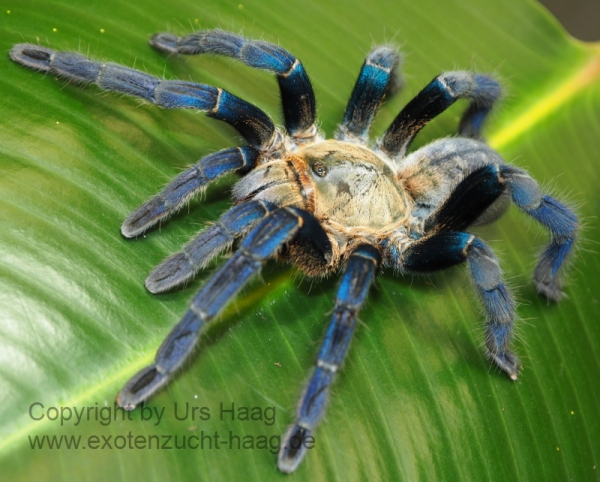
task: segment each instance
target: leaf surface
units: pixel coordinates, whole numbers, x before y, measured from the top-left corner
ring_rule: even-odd
[[[575,207],[584,226],[563,302],[554,306],[536,296],[529,279],[536,254],[547,238],[542,229],[513,208],[498,223],[475,230],[496,250],[520,304],[517,349],[525,368],[516,384],[490,366],[483,356],[481,314],[466,271],[458,269],[429,278],[399,278],[384,272],[364,311],[347,361],[333,389],[329,410],[317,433],[317,444],[293,478],[305,480],[596,480],[600,455],[600,330],[598,326],[598,241],[600,104],[600,46],[573,41],[547,12],[531,1],[411,1],[350,2],[299,0],[239,3],[216,1],[144,1],[22,0],[0,10],[0,44],[6,53],[14,43],[30,42],[119,62],[157,75],[218,85],[261,107],[281,123],[276,82],[268,76],[225,58],[166,58],[146,45],[152,33],[167,30],[184,35],[195,29],[221,27],[280,44],[302,59],[316,90],[322,129],[331,136],[341,116],[365,54],[373,45],[388,42],[403,46],[406,87],[383,107],[372,130],[379,135],[407,101],[441,70],[463,69],[497,73],[508,92],[485,131],[490,142],[510,162],[527,169],[543,186]],[[279,479],[273,452],[257,445],[261,435],[273,444],[293,419],[294,408],[323,336],[335,293],[336,279],[310,282],[293,269],[271,263],[205,334],[198,354],[173,382],[127,420],[106,418],[118,391],[131,374],[152,360],[156,349],[214,267],[205,271],[184,290],[157,297],[146,292],[142,282],[151,269],[230,205],[231,176],[211,186],[205,196],[141,239],[123,240],[118,229],[126,215],[197,158],[240,142],[232,128],[196,113],[162,110],[127,97],[101,93],[94,87],[80,87],[16,66],[5,55],[0,72],[0,220],[0,400],[0,467],[15,480],[166,480]],[[463,104],[454,106],[424,129],[414,147],[454,133]],[[33,436],[80,437],[85,449],[31,449]],[[275,421],[231,420],[231,406],[275,408]],[[172,449],[135,448],[137,436],[148,442],[150,436],[169,437]],[[208,408],[210,419],[183,419],[185,405]],[[191,434],[203,439],[204,449],[176,449]],[[84,415],[61,422],[70,406]],[[238,449],[236,436],[255,447]],[[214,433],[228,444],[217,450]]]

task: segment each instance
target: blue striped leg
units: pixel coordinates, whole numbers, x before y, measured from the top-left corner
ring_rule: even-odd
[[[363,142],[367,141],[369,129],[373,119],[386,94],[393,94],[401,87],[401,80],[398,73],[400,61],[400,55],[395,49],[385,46],[378,46],[369,53],[362,67],[348,103],[344,117],[335,137],[339,140],[357,140]]]
[[[278,207],[271,203],[259,200],[246,202],[232,208],[220,217],[216,223],[205,229],[183,247],[181,251],[167,258],[150,273],[145,282],[146,288],[153,293],[159,293],[167,291],[192,279],[196,274],[202,268],[219,253],[230,246],[236,238],[242,235]]]
[[[577,218],[571,210],[556,200],[549,196],[542,194],[536,181],[529,176],[526,172],[511,166],[502,166],[502,173],[511,192],[514,203],[522,210],[535,219],[550,231],[551,242],[541,255],[534,272],[534,283],[538,292],[553,301],[559,301],[562,296],[560,274],[576,241],[579,227]]]
[[[499,97],[501,92],[499,84],[491,77],[464,71],[453,71],[441,74],[434,79],[405,106],[392,123],[378,143],[379,149],[391,157],[398,159],[404,156],[410,144],[419,131],[432,119],[452,105],[457,99],[464,98],[470,100],[471,104],[462,118],[459,129],[459,133],[464,136],[476,138],[480,138],[480,130],[484,120],[494,103]]]
[[[204,190],[210,182],[227,173],[234,171],[253,168],[260,155],[259,151],[249,146],[244,146],[223,150],[205,157],[171,181],[162,191],[127,216],[120,229],[124,237],[131,238],[139,235],[177,211],[196,194]]]
[[[401,256],[399,267],[406,272],[424,273],[442,270],[467,261],[476,291],[483,304],[486,315],[486,335],[485,342],[488,355],[511,379],[516,380],[520,369],[517,357],[510,351],[510,343],[514,330],[515,304],[509,291],[503,281],[498,261],[490,248],[472,234],[454,231],[445,231],[422,239],[409,246]]]
[[[283,472],[293,472],[306,454],[306,450],[311,443],[312,434],[325,412],[330,385],[346,354],[355,326],[358,313],[364,302],[381,260],[381,255],[374,247],[367,245],[359,245],[350,257],[338,291],[333,315],[318,356],[317,365],[300,401],[297,412],[297,419],[287,432],[279,454],[278,467]]]
[[[180,81],[162,80],[142,72],[116,64],[95,62],[79,54],[70,52],[59,52],[40,46],[29,44],[18,44],[11,49],[10,56],[12,60],[25,66],[39,71],[52,73],[71,81],[87,83],[94,83],[104,90],[118,92],[138,97],[164,108],[186,108],[204,111],[209,116],[230,124],[254,147],[261,149],[270,147],[274,139],[275,127],[269,117],[263,111],[222,89],[203,84]]]
[[[312,139],[318,131],[315,124],[316,113],[315,98],[310,81],[301,62],[287,51],[271,43],[252,40],[230,32],[216,29],[195,33],[181,38],[169,33],[160,33],[153,36],[149,42],[152,46],[164,52],[191,55],[208,53],[232,57],[251,67],[271,72],[276,75],[280,90],[286,129],[292,137],[301,140],[305,138]]]
[[[293,239],[304,223],[304,218],[312,216],[305,211],[291,207],[277,210],[260,222],[246,237],[237,251],[204,286],[192,301],[189,309],[181,321],[169,334],[158,350],[154,363],[144,368],[128,381],[117,397],[117,404],[127,410],[132,410],[138,404],[148,398],[164,385],[189,356],[195,348],[201,329],[219,313],[247,282],[252,276],[258,272],[265,261],[272,256],[286,243]]]

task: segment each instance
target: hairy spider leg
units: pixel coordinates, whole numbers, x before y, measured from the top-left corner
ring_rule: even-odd
[[[424,273],[442,270],[468,260],[473,281],[478,294],[483,303],[486,314],[486,345],[488,354],[500,368],[506,372],[512,379],[516,379],[519,371],[518,360],[509,348],[513,330],[515,305],[510,293],[502,280],[500,267],[492,251],[479,239],[468,233],[462,232],[477,220],[509,187],[502,175],[504,165],[490,164],[476,169],[466,176],[456,187],[445,202],[424,221],[424,237],[408,246],[403,253],[392,245],[387,248],[394,260],[395,267],[403,271],[415,273]]]
[[[191,55],[208,53],[232,57],[251,67],[272,72],[276,77],[279,85],[286,128],[289,134],[297,140],[312,140],[317,133],[317,128],[315,124],[316,114],[316,104],[313,89],[309,79],[300,60],[280,47],[268,42],[251,40],[239,35],[226,31],[215,29],[195,33],[181,38],[169,33],[158,33],[151,38],[150,45],[164,52]]]
[[[298,208],[289,207],[278,209],[265,218],[246,236],[239,249],[217,272],[204,286],[192,301],[189,309],[181,321],[169,334],[158,350],[153,364],[147,366],[130,379],[117,396],[117,404],[130,411],[153,394],[169,380],[171,376],[191,354],[199,338],[200,330],[220,312],[229,301],[233,298],[252,276],[258,272],[266,260],[272,256],[286,243],[293,239],[304,224],[304,220],[312,215]]]
[[[260,155],[259,151],[249,146],[243,146],[220,151],[202,158],[164,187],[159,193],[129,214],[122,224],[121,229],[123,236],[130,238],[137,236],[179,210],[192,197],[206,188],[210,182],[231,171],[244,170],[254,167]]]
[[[471,138],[479,140],[484,140],[481,132],[483,124],[494,104],[501,95],[501,89],[497,81],[493,78],[489,76],[477,74],[472,74],[475,79],[476,85],[473,93],[469,97],[471,100],[470,105],[464,113],[459,123],[458,132],[460,136]]]
[[[419,240],[407,248],[400,259],[401,267],[405,272],[420,273],[438,271],[468,261],[473,282],[478,295],[483,304],[486,315],[486,331],[485,342],[488,355],[511,379],[516,380],[520,369],[517,357],[512,352],[509,347],[514,328],[515,304],[508,289],[503,282],[500,268],[497,260],[491,249],[480,240],[470,233],[453,231],[444,231]]]
[[[358,246],[350,256],[337,293],[335,306],[333,315],[324,340],[318,355],[317,364],[298,405],[296,422],[287,430],[278,459],[278,467],[283,472],[289,473],[294,471],[305,455],[310,441],[309,438],[325,413],[330,385],[346,354],[356,323],[358,313],[365,301],[369,289],[375,277],[376,271],[381,261],[381,256],[378,250],[372,246],[364,244]]]
[[[118,92],[138,97],[164,108],[188,108],[203,111],[209,116],[230,124],[247,140],[250,145],[259,149],[268,148],[273,142],[275,127],[268,115],[258,108],[220,88],[196,83],[172,80],[163,80],[137,70],[112,63],[99,63],[79,54],[70,52],[59,52],[40,46],[29,44],[17,44],[10,50],[10,56],[13,61],[36,70],[53,73],[68,80],[87,83],[94,83],[104,90]]]
[[[541,255],[534,272],[534,283],[538,292],[553,301],[559,301],[562,296],[560,275],[561,269],[567,260],[576,241],[579,227],[577,217],[571,210],[555,199],[542,193],[537,182],[526,172],[512,165],[487,165],[472,172],[458,185],[444,204],[424,222],[424,231],[463,230],[473,223],[502,192],[508,190],[515,205],[550,231],[551,242]]]
[[[145,282],[146,288],[153,293],[159,293],[167,291],[190,280],[218,254],[225,249],[230,247],[234,240],[246,232],[277,208],[274,204],[260,200],[243,203],[232,208],[222,215],[216,223],[203,230],[179,251],[167,258],[151,271]]]
[[[357,140],[361,142],[367,142],[369,130],[372,121],[386,94],[393,95],[401,86],[401,80],[398,73],[401,58],[399,53],[393,48],[386,46],[378,46],[369,53],[360,71],[345,112],[344,118],[335,135],[336,139],[344,141]]]
[[[475,74],[465,71],[453,71],[440,74],[435,78],[404,107],[378,142],[378,148],[387,155],[398,160],[404,157],[410,144],[419,131],[432,119],[448,108],[458,99],[465,98],[472,102],[460,121],[459,133],[465,137],[480,138],[480,130],[484,120],[501,93],[500,87],[496,80],[486,75]]]
[[[568,208],[553,198],[541,193],[539,186],[525,171],[508,165],[501,168],[501,174],[505,179],[511,193],[513,201],[519,208],[532,217],[550,231],[551,239],[550,243],[541,255],[534,272],[534,283],[538,292],[553,301],[559,301],[563,294],[561,290],[560,271],[566,260],[576,240],[579,226],[576,215]]]
[[[424,221],[423,230],[428,234],[445,231],[463,231],[475,222],[489,207],[495,201],[505,192],[506,186],[500,178],[501,172],[501,167],[494,164],[489,164],[476,169],[465,177],[454,189],[446,201]]]

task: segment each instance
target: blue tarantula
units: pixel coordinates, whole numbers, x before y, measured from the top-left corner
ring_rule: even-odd
[[[129,215],[120,229],[125,238],[135,237],[168,217],[216,178],[234,170],[243,176],[233,188],[234,207],[149,274],[145,286],[153,293],[165,292],[191,279],[207,262],[244,235],[241,245],[193,299],[186,314],[158,349],[154,363],[138,372],[118,394],[118,405],[131,410],[163,386],[194,350],[201,330],[271,257],[291,261],[308,275],[320,277],[343,269],[331,319],[312,374],[298,405],[296,419],[286,434],[278,459],[279,470],[290,473],[297,468],[325,411],[330,386],[345,357],[360,310],[378,270],[387,266],[403,274],[428,273],[468,262],[474,286],[487,314],[485,344],[489,358],[516,381],[520,364],[510,348],[516,305],[503,281],[497,259],[488,245],[467,231],[470,226],[495,221],[511,201],[550,231],[551,242],[541,255],[532,278],[539,293],[556,302],[562,295],[559,275],[577,238],[578,218],[560,202],[544,194],[527,172],[509,165],[480,139],[481,126],[501,91],[494,78],[465,71],[446,72],[437,76],[405,106],[379,140],[371,147],[368,140],[369,126],[384,97],[398,89],[400,56],[392,47],[380,45],[367,54],[334,140],[326,140],[317,127],[314,91],[300,60],[272,43],[250,40],[229,32],[211,29],[181,38],[165,33],[155,35],[149,43],[162,52],[187,55],[209,53],[233,57],[246,65],[275,73],[280,91],[286,129],[277,128],[265,112],[220,88],[191,82],[164,80],[117,64],[95,62],[81,55],[28,44],[15,45],[10,54],[12,60],[39,71],[50,72],[72,81],[96,83],[101,89],[133,95],[165,108],[192,108],[234,126],[248,144],[206,156],[177,177],[158,194]],[[462,97],[470,103],[459,124],[459,137],[440,139],[406,155],[411,141],[428,122]]]

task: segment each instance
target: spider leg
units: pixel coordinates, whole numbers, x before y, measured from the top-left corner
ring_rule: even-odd
[[[164,187],[162,191],[129,214],[121,226],[121,233],[128,239],[139,235],[170,215],[176,212],[191,198],[206,187],[210,182],[229,172],[253,167],[261,153],[250,146],[245,146],[222,150],[203,158],[179,175]]]
[[[486,332],[485,343],[489,357],[515,381],[520,369],[517,357],[509,348],[514,328],[515,304],[509,291],[503,281],[498,261],[490,248],[472,234],[455,231],[443,231],[424,238],[410,245],[403,253],[398,264],[405,272],[424,273],[441,270],[466,261],[468,262],[473,282],[478,295],[482,302],[486,313]]]
[[[355,326],[358,313],[366,298],[368,290],[374,279],[376,271],[381,261],[381,255],[374,247],[365,244],[357,247],[350,256],[338,291],[333,315],[317,359],[317,365],[306,387],[298,406],[296,422],[287,430],[278,459],[278,467],[283,472],[289,473],[294,471],[305,455],[311,434],[323,416],[325,411],[328,397],[329,387],[346,354]]]
[[[68,80],[86,83],[94,83],[104,90],[113,91],[135,96],[167,109],[176,108],[188,108],[203,111],[209,116],[230,124],[254,147],[261,150],[266,149],[277,141],[274,124],[265,112],[222,89],[203,84],[172,80],[163,80],[142,72],[116,64],[95,62],[80,54],[69,52],[59,52],[40,46],[29,44],[17,44],[9,51],[12,60],[25,66],[40,71],[53,73]]]
[[[508,189],[514,203],[523,211],[532,217],[550,231],[551,242],[541,255],[534,272],[533,280],[538,292],[553,301],[559,301],[562,296],[560,274],[576,241],[579,226],[577,218],[571,210],[555,199],[542,193],[537,182],[524,171],[509,165],[489,164],[473,171],[460,182],[443,205],[424,221],[424,230],[428,232],[450,230],[462,231],[475,222],[494,201]]]
[[[198,271],[202,268],[221,251],[231,246],[235,238],[240,236],[249,229],[253,227],[266,216],[276,209],[276,206],[268,202],[259,200],[246,202],[232,208],[221,216],[216,223],[205,229],[183,247],[181,251],[167,258],[151,271],[145,282],[146,288],[153,293],[159,293],[167,291],[193,278]]]
[[[378,148],[392,158],[399,159],[404,156],[410,144],[419,131],[432,119],[448,108],[458,99],[465,98],[471,102],[460,123],[459,134],[468,137],[479,138],[482,123],[501,93],[499,84],[491,77],[464,71],[454,71],[441,74],[435,78],[404,107],[378,142]]]
[[[481,167],[468,174],[454,189],[446,201],[433,213],[425,220],[423,230],[428,233],[446,231],[460,231],[464,230],[474,223],[486,210],[496,200],[505,192],[506,186],[501,176],[501,166],[490,164]]]
[[[378,46],[369,53],[361,69],[347,106],[343,120],[336,133],[335,138],[344,141],[357,140],[361,142],[366,142],[371,123],[385,95],[394,93],[401,87],[401,80],[398,73],[399,65],[401,60],[400,55],[396,50],[387,46]]]
[[[128,410],[134,409],[137,404],[145,400],[163,386],[190,355],[198,341],[200,330],[220,312],[254,274],[258,272],[266,260],[272,256],[286,243],[293,239],[303,225],[306,219],[310,219],[310,214],[298,208],[289,207],[276,210],[264,219],[246,236],[239,249],[217,272],[204,286],[192,301],[188,311],[180,322],[169,334],[158,350],[153,364],[144,368],[129,380],[117,397],[117,404]]]
[[[534,283],[538,292],[553,301],[558,301],[562,297],[560,271],[576,241],[579,226],[577,218],[571,210],[550,196],[542,194],[536,181],[524,171],[511,166],[502,166],[501,171],[511,192],[513,202],[523,211],[532,217],[550,231],[551,239],[550,243],[541,255],[534,272]]]
[[[317,133],[317,128],[315,124],[316,114],[315,96],[309,79],[301,62],[287,51],[271,43],[260,41],[251,40],[239,35],[226,31],[215,29],[195,33],[181,38],[169,33],[158,33],[151,38],[150,45],[164,52],[191,55],[207,53],[232,57],[251,67],[275,73],[279,85],[286,128],[290,135],[299,141],[312,139]]]

